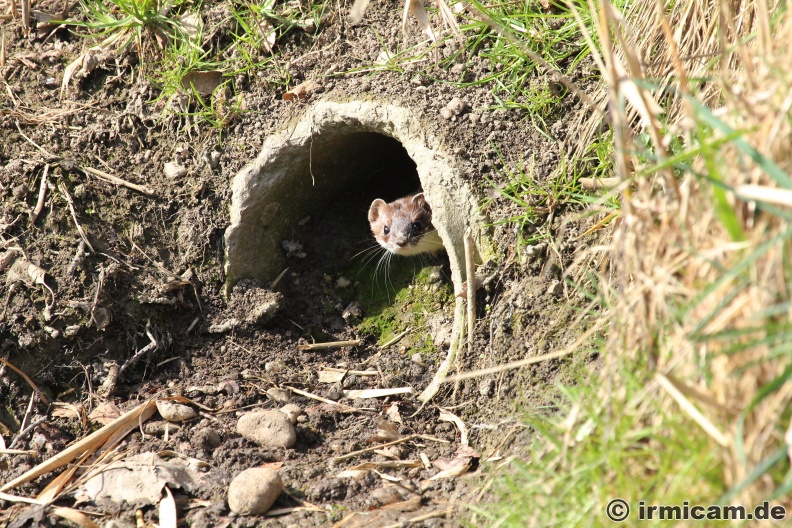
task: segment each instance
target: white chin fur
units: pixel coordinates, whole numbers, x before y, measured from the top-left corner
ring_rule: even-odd
[[[413,256],[421,253],[434,252],[443,249],[442,241],[436,230],[422,236],[416,245],[403,247],[393,246],[393,248],[385,248],[393,253],[402,256]]]

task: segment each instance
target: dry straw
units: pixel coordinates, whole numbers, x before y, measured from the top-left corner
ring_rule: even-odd
[[[792,280],[789,257],[792,248],[789,209],[739,198],[730,190],[747,185],[769,188],[792,187],[791,74],[787,66],[792,45],[792,20],[776,2],[683,0],[670,5],[659,0],[637,0],[622,14],[612,4],[588,1],[596,19],[597,34],[589,36],[606,85],[605,103],[615,142],[615,166],[619,178],[631,181],[622,195],[622,212],[612,231],[610,248],[613,331],[609,334],[608,351],[643,358],[655,374],[648,388],[666,411],[685,415],[701,434],[709,436],[714,454],[723,461],[723,477],[731,500],[750,504],[769,499],[778,485],[761,469],[785,450],[783,414],[792,397],[785,370],[791,363],[782,339],[792,327],[788,305]],[[619,379],[613,354],[607,356],[605,373],[614,389],[604,397],[609,405],[619,398]],[[649,137],[651,157],[639,154],[638,133]],[[644,422],[656,424],[656,418],[646,406]]]

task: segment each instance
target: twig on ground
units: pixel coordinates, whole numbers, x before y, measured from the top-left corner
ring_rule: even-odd
[[[666,376],[659,372],[655,372],[654,378],[658,383],[703,430],[719,444],[724,447],[728,447],[730,443],[729,437],[725,434],[693,405],[677,387]]]
[[[31,12],[30,7],[30,0],[21,0],[21,20],[22,24],[23,32],[25,36],[29,35],[31,26],[30,25],[30,16]]]
[[[186,334],[190,333],[193,330],[200,320],[200,317],[196,317],[188,327],[183,333]]]
[[[155,192],[147,186],[143,186],[129,182],[123,179],[91,167],[79,167],[83,172],[103,181],[126,187],[127,188],[134,190],[151,197],[155,196]]]
[[[78,232],[85,243],[92,253],[96,253],[94,249],[89,242],[85,233],[78,221],[75,208],[73,200],[66,187],[63,181],[59,181],[58,184],[58,188],[63,195],[66,200],[72,217],[75,223]]]
[[[349,375],[366,376],[375,376],[380,375],[378,371],[367,370],[367,371],[345,369],[332,367],[323,367],[322,371],[323,370],[334,372],[343,372]]]
[[[409,327],[408,328],[384,344],[383,344],[381,348],[386,348],[395,344],[408,334],[413,329]]]
[[[599,178],[591,178],[585,177],[578,180],[582,188],[589,191],[602,190],[610,190],[619,185],[622,181],[619,177]]]
[[[382,444],[380,444],[366,448],[333,458],[331,462],[335,463],[350,459],[362,454],[395,445],[418,439],[422,439],[434,441],[442,443],[451,443],[445,440],[427,435],[417,434],[413,434],[397,440]]]
[[[583,334],[572,344],[563,350],[534,357],[493,367],[471,371],[447,377],[441,381],[441,383],[452,382],[478,377],[513,369],[562,357],[570,354],[577,350],[579,346],[593,334],[603,326],[604,322],[608,321],[609,317],[600,317],[592,327]]]
[[[302,390],[286,385],[283,387],[302,396],[331,405],[338,406],[341,411],[345,412],[366,412],[366,409],[360,409],[343,404]]]
[[[20,425],[20,430],[25,430],[27,427],[32,414],[33,406],[37,393],[33,392],[30,397],[26,410]]]
[[[465,327],[463,313],[464,301],[460,298],[456,298],[454,321],[452,332],[451,344],[449,350],[445,359],[438,369],[435,375],[430,383],[418,397],[418,400],[424,405],[434,397],[443,381],[450,379],[445,376],[454,362],[459,348]]]
[[[100,395],[106,397],[112,393],[117,383],[119,375],[119,365],[113,360],[108,367],[107,375],[103,383],[98,387],[97,392]]]
[[[468,228],[464,238],[464,246],[466,270],[466,276],[468,284],[472,286],[467,288],[467,324],[468,328],[467,345],[469,357],[473,356],[473,344],[476,314],[476,290],[475,286],[476,268],[474,250],[475,247],[472,235],[472,231]]]
[[[426,520],[437,517],[445,516],[454,512],[454,508],[446,508],[444,509],[438,510],[407,519],[407,520],[386,526],[385,528],[403,528],[411,524]]]
[[[41,391],[28,375],[18,368],[3,358],[0,358],[0,363],[2,363],[10,368],[25,379],[25,380],[31,387],[39,396],[44,404],[48,404],[50,403],[48,399]]]
[[[321,343],[317,343],[302,345],[297,346],[298,350],[303,351],[333,349],[346,347],[360,345],[362,341],[361,339],[355,339],[357,340],[340,341]]]
[[[68,269],[67,270],[67,276],[72,276],[74,273],[77,267],[83,260],[86,255],[85,248],[86,250],[86,245],[85,241],[81,239],[75,252],[75,254],[71,261]]]
[[[90,313],[91,321],[98,328],[101,326],[95,317],[98,301],[99,296],[102,290],[105,277],[105,272],[104,265],[100,263],[100,271],[98,280]]]
[[[46,196],[48,172],[50,168],[50,164],[46,162],[43,174],[41,179],[39,193],[37,203],[35,207],[30,214],[30,224],[34,225],[44,207],[45,198]]]
[[[21,128],[20,128],[18,120],[14,122],[21,136],[37,149],[47,156],[51,159],[58,159],[56,156],[49,152],[45,149],[37,144],[35,142],[22,132]]]
[[[119,376],[128,368],[138,361],[145,355],[158,348],[158,343],[153,334],[150,325],[147,323],[145,331],[151,342],[137,352],[121,366],[118,372]]]
[[[0,271],[3,271],[15,262],[18,257],[18,254],[22,252],[21,248],[11,247],[0,257]]]
[[[13,448],[25,438],[36,427],[42,423],[48,420],[48,416],[44,416],[35,420],[17,434],[11,443],[10,442],[9,448]]]

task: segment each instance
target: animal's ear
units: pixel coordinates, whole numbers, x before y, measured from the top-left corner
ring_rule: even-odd
[[[423,193],[419,193],[415,195],[414,195],[412,199],[413,205],[418,208],[423,208],[423,207],[426,202],[425,198]]]
[[[368,219],[370,223],[376,222],[379,217],[381,208],[387,205],[385,201],[381,199],[377,199],[372,202],[368,214]]]

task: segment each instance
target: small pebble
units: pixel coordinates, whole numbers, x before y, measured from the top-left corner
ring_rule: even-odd
[[[302,408],[296,404],[291,403],[282,407],[280,410],[283,414],[284,413],[289,419],[293,426],[297,423],[299,417],[302,413]]]
[[[219,167],[220,163],[221,156],[220,152],[216,151],[211,151],[208,157],[209,164],[212,169],[215,170]]]
[[[563,292],[563,285],[559,280],[554,280],[551,284],[547,291],[549,295],[554,296],[560,296]]]
[[[458,97],[454,97],[446,106],[454,115],[459,115],[467,108],[467,104]]]
[[[260,515],[268,511],[282,491],[282,481],[278,472],[270,468],[249,468],[235,477],[229,485],[228,494],[228,503],[230,510],[240,515]]]
[[[271,373],[276,373],[281,371],[286,368],[285,364],[279,360],[274,361],[266,362],[264,366],[265,371]]]
[[[491,395],[494,389],[495,383],[494,379],[483,379],[479,384],[478,388],[480,395],[486,397]]]
[[[445,107],[440,110],[440,114],[444,119],[449,120],[456,115],[451,110],[446,107]]]
[[[276,410],[266,410],[244,414],[237,422],[237,432],[245,438],[265,447],[272,448],[291,448],[296,442],[296,433],[293,424],[285,414]]]
[[[193,419],[198,416],[197,411],[190,406],[167,400],[157,400],[156,406],[162,418],[170,422],[181,422]]]
[[[207,329],[208,333],[223,333],[227,332],[240,325],[241,323],[238,319],[232,318],[227,320],[220,323],[210,325]]]
[[[274,401],[278,403],[288,403],[291,399],[291,392],[284,389],[273,387],[268,389],[266,393],[269,398]]]
[[[192,446],[196,448],[201,449],[208,452],[220,446],[222,442],[222,440],[218,432],[211,428],[208,427],[197,430],[193,435],[191,439]]]
[[[339,288],[345,288],[349,287],[352,283],[349,279],[343,276],[341,276],[337,279],[336,283],[336,287]]]
[[[181,165],[175,162],[167,162],[164,166],[164,172],[167,177],[172,179],[182,177],[187,174],[187,169]]]

